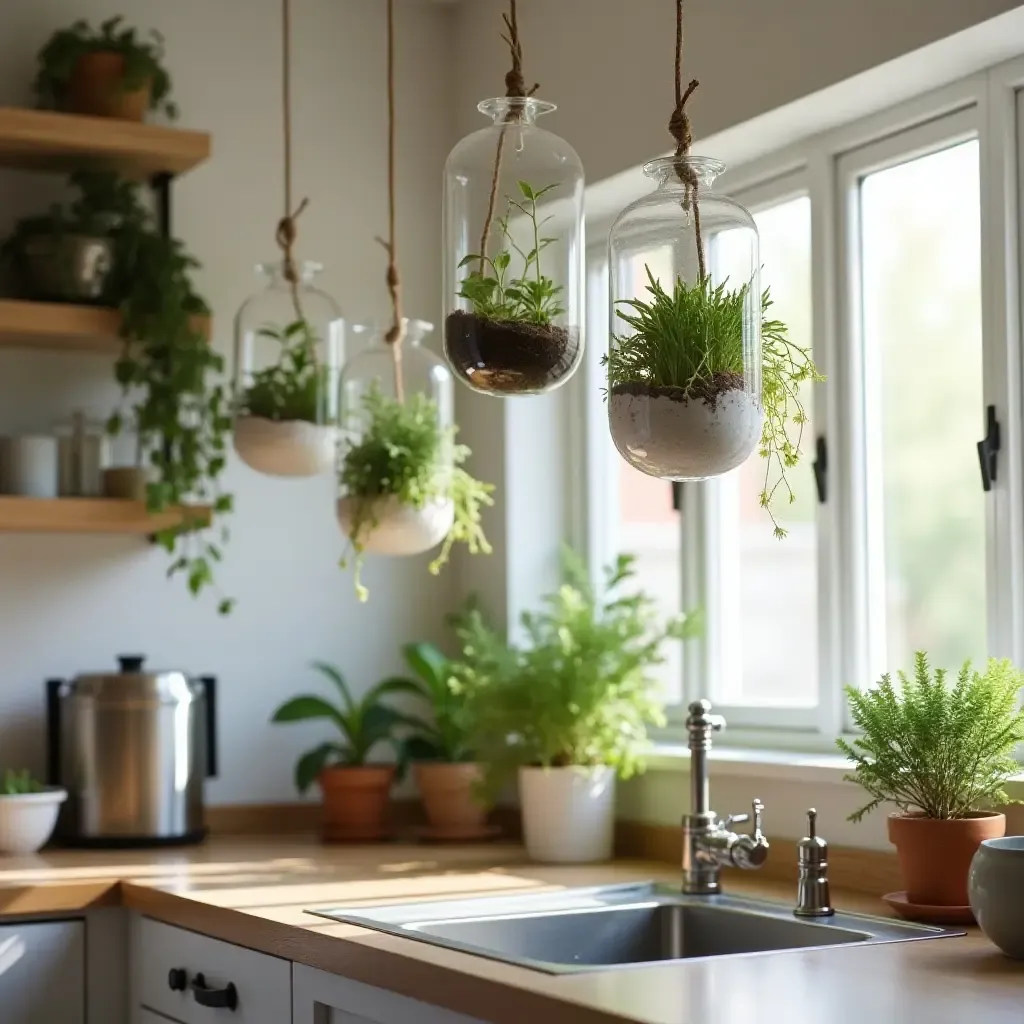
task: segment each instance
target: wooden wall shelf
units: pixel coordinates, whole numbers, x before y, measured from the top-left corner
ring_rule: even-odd
[[[211,509],[206,506],[187,506],[171,509],[156,515],[149,515],[143,502],[103,498],[70,498],[44,499],[15,496],[0,496],[0,532],[118,534],[146,536],[180,524],[187,518],[199,519],[205,526],[211,519]]]
[[[102,168],[115,170],[126,177],[146,180],[162,173],[179,174],[189,170],[209,158],[211,147],[210,135],[203,132],[119,120],[21,108],[0,107],[0,167],[67,172],[79,169]]]

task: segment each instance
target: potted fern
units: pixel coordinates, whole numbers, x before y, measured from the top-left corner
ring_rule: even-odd
[[[471,741],[484,768],[484,793],[492,798],[507,783],[518,777],[526,848],[532,859],[548,862],[582,862],[608,859],[612,853],[615,776],[627,777],[642,769],[648,726],[664,724],[654,671],[664,661],[663,644],[695,635],[700,624],[694,614],[661,621],[653,598],[635,589],[634,557],[622,554],[604,573],[603,587],[594,589],[581,558],[568,550],[563,553],[564,583],[544,600],[540,611],[521,616],[525,643],[513,644],[489,624],[477,607],[470,607],[456,622],[462,652],[453,667],[455,692],[470,707]]]
[[[983,672],[972,670],[969,661],[960,670],[954,685],[948,685],[946,670],[932,670],[925,652],[916,653],[913,677],[899,671],[897,687],[888,673],[870,690],[846,687],[851,713],[859,734],[851,740],[838,739],[838,746],[854,766],[847,780],[860,785],[872,799],[849,817],[854,823],[885,802],[897,807],[888,817],[888,836],[896,847],[907,890],[900,909],[909,916],[923,915],[933,907],[967,908],[968,868],[981,841],[1004,835],[1006,816],[992,808],[1009,802],[1004,785],[1020,769],[1013,750],[1024,738],[1024,712],[1017,707],[1024,676],[1007,660],[991,659]]]

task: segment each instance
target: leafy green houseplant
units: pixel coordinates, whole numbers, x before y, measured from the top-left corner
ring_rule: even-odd
[[[383,394],[376,383],[364,393],[350,429],[356,440],[347,447],[340,461],[337,515],[348,542],[342,565],[354,564],[356,593],[363,602],[369,595],[361,580],[361,569],[365,553],[413,554],[443,543],[440,552],[430,564],[430,572],[439,574],[455,543],[464,543],[472,554],[491,552],[481,526],[482,508],[492,504],[492,486],[476,480],[462,466],[471,453],[468,447],[455,443],[455,428],[441,424],[435,400],[420,392],[402,402]]]
[[[290,699],[277,708],[270,720],[275,723],[290,723],[326,720],[338,735],[313,747],[299,758],[295,771],[295,784],[300,793],[305,793],[315,780],[321,787],[324,809],[324,837],[326,841],[369,840],[380,838],[387,834],[386,813],[390,789],[397,771],[394,764],[371,763],[370,758],[376,749],[384,746],[400,753],[399,728],[406,724],[408,718],[386,701],[387,696],[398,693],[418,693],[419,689],[406,679],[396,678],[386,679],[371,688],[361,697],[355,696],[341,672],[327,663],[315,662],[313,666],[336,690],[338,701],[334,702],[314,694],[304,694]]]
[[[951,685],[944,669],[932,670],[925,652],[916,653],[913,676],[898,672],[898,686],[887,673],[872,689],[846,688],[857,736],[836,741],[854,768],[846,779],[862,787],[871,799],[849,817],[854,822],[884,803],[893,803],[898,811],[888,817],[889,838],[897,847],[911,905],[966,907],[967,870],[980,841],[1004,834],[1006,817],[989,809],[1009,802],[1004,785],[1020,768],[1013,751],[1024,739],[1024,713],[1017,705],[1024,677],[1008,660],[991,659],[982,673],[966,662]]]
[[[635,587],[634,557],[622,554],[604,573],[603,587],[595,589],[580,558],[567,550],[563,555],[564,583],[543,601],[541,610],[522,615],[523,644],[511,643],[489,624],[478,608],[471,608],[460,617],[456,630],[461,650],[453,671],[456,691],[469,706],[472,744],[485,768],[485,792],[493,796],[518,773],[528,850],[539,859],[599,859],[610,852],[614,775],[627,777],[642,769],[648,726],[664,724],[655,671],[663,663],[665,642],[693,637],[701,627],[696,614],[661,619],[655,600]],[[571,821],[578,810],[581,821]]]
[[[39,52],[34,89],[40,105],[82,114],[142,120],[147,110],[163,112],[170,119],[177,118],[177,109],[171,98],[171,80],[164,64],[164,39],[155,29],[144,35],[124,24],[123,16],[106,19],[96,30],[85,20],[76,21],[69,27],[55,32]]]

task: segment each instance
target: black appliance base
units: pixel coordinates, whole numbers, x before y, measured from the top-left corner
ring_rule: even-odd
[[[54,844],[64,847],[95,849],[121,849],[171,847],[193,845],[201,843],[206,839],[209,831],[205,828],[179,835],[164,837],[140,836],[80,837],[55,837]]]

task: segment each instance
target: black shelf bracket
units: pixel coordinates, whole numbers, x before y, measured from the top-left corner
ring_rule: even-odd
[[[826,439],[822,434],[816,437],[815,448],[815,458],[812,464],[816,487],[818,500],[821,505],[827,501],[828,491],[828,455]]]
[[[996,415],[996,409],[995,405],[988,405],[986,413],[986,426],[987,432],[985,438],[977,443],[977,448],[981,472],[983,489],[986,493],[992,489],[992,485],[997,479],[997,457],[1001,447],[1000,425]]]
[[[156,210],[158,226],[162,235],[167,238],[171,232],[172,207],[171,202],[171,184],[174,176],[168,172],[162,172],[153,176],[150,180],[150,185],[156,196]]]
[[[672,507],[674,511],[681,512],[683,504],[683,484],[679,481],[671,481],[672,497]]]

